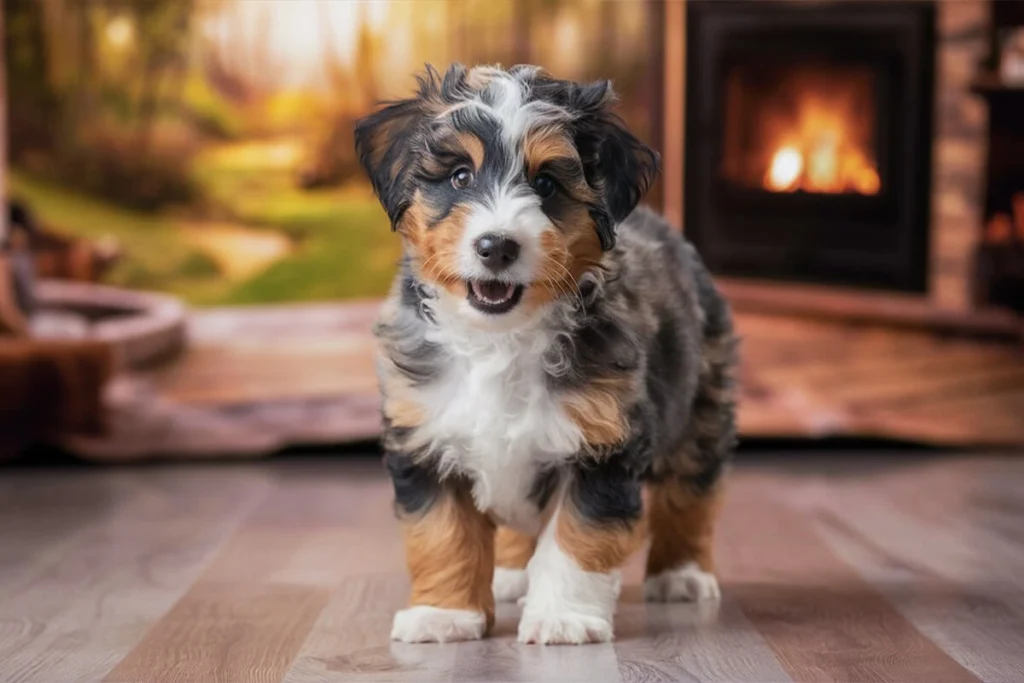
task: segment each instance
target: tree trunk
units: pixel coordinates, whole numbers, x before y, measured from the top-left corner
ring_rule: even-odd
[[[51,77],[51,56],[48,45],[47,28],[42,5],[38,3],[7,0],[4,15],[3,37],[7,48],[4,52],[16,51],[21,57],[19,61],[5,64],[4,79],[10,91],[19,93],[16,101],[5,100],[6,120],[10,130],[7,136],[8,152],[14,160],[20,160],[27,151],[53,151],[60,133],[60,108],[62,104],[53,87]]]
[[[94,49],[91,19],[93,0],[80,0],[72,9],[75,25],[75,51],[77,64],[74,71],[73,89],[63,109],[61,152],[65,154],[71,151],[77,146],[79,129],[82,123],[88,119],[92,112],[92,99],[90,95],[90,80],[94,71]]]
[[[136,134],[133,147],[137,158],[144,158],[149,151],[159,92],[159,88],[163,73],[163,54],[159,48],[153,48],[147,58],[143,71],[143,79],[137,115]]]

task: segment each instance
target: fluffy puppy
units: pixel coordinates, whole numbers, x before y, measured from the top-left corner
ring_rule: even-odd
[[[357,153],[387,214],[404,243],[405,258],[376,328],[384,419],[384,443],[412,579],[411,606],[395,615],[392,638],[409,642],[479,639],[493,622],[495,601],[524,598],[519,640],[547,644],[609,641],[619,585],[618,568],[646,536],[652,540],[644,592],[649,600],[699,600],[719,597],[710,548],[721,475],[735,442],[732,380],[734,341],[728,309],[693,248],[657,214],[636,207],[657,172],[657,157],[609,110],[614,97],[609,82],[582,84],[552,78],[536,66],[465,68],[455,64],[443,76],[428,68],[414,97],[389,104],[357,124]]]

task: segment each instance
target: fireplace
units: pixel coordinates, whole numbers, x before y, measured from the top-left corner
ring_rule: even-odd
[[[920,292],[927,287],[934,24],[934,6],[926,2],[793,2],[690,0],[687,12],[687,101],[685,228],[715,274]]]

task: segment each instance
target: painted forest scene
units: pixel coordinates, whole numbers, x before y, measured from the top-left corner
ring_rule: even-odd
[[[659,82],[656,4],[635,0],[7,0],[4,25],[7,71],[10,198],[27,205],[48,232],[101,245],[109,257],[96,277],[101,282],[135,289],[165,291],[199,306],[377,297],[387,292],[401,249],[354,156],[354,122],[383,101],[408,95],[427,62],[443,70],[452,60],[468,64],[540,64],[557,77],[581,80],[612,78],[622,101],[620,113],[640,137],[654,143]]]

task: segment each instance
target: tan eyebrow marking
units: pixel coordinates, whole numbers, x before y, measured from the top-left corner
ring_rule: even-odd
[[[523,153],[526,158],[528,174],[532,177],[546,161],[557,158],[579,159],[578,151],[572,143],[562,134],[549,131],[527,133],[523,142]]]
[[[482,167],[485,155],[484,146],[480,138],[473,134],[464,132],[460,132],[457,136],[457,140],[469,156],[473,163],[475,171]]]

